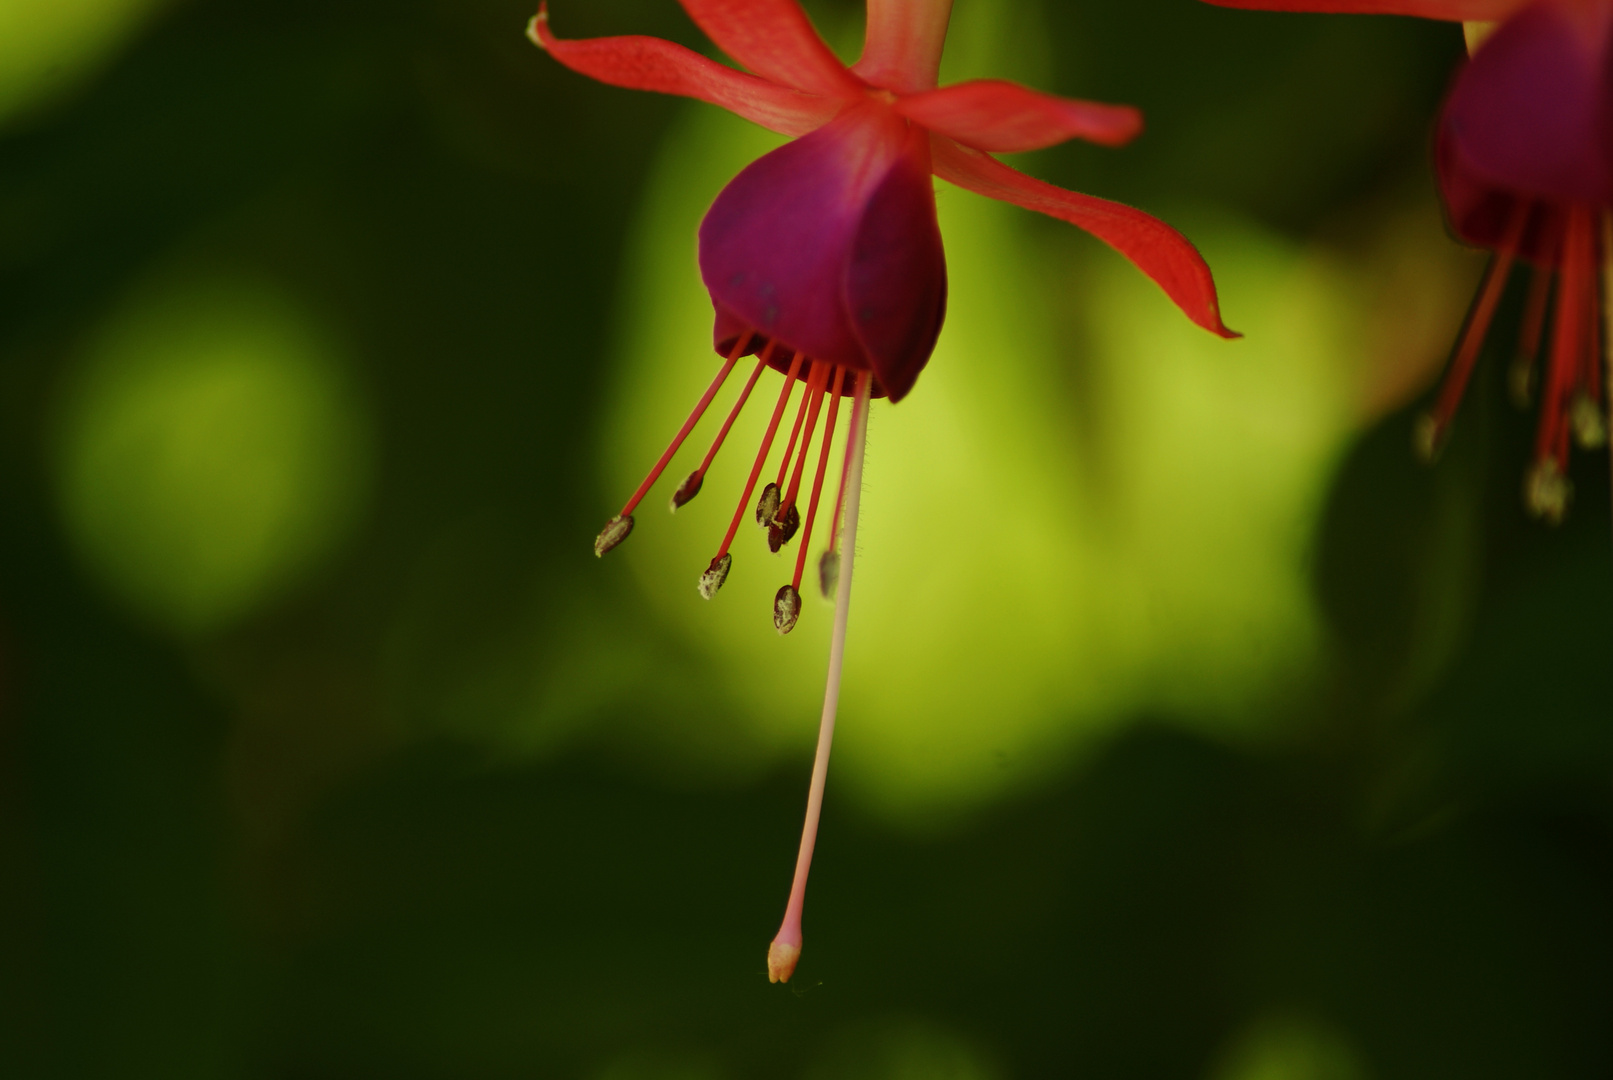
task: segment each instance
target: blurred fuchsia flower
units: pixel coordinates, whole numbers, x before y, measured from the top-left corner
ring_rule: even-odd
[[[1440,449],[1513,268],[1520,260],[1532,266],[1511,382],[1515,398],[1527,403],[1539,382],[1540,414],[1533,462],[1525,478],[1525,501],[1532,514],[1559,523],[1573,494],[1566,472],[1571,440],[1591,449],[1607,441],[1601,318],[1606,306],[1598,271],[1613,250],[1613,51],[1613,0],[1208,0],[1222,6],[1263,10],[1398,14],[1467,22],[1470,42],[1482,43],[1456,79],[1437,124],[1436,165],[1449,223],[1461,238],[1494,252],[1435,403],[1418,427],[1418,448],[1430,458]],[[1536,375],[1537,358],[1545,351],[1543,378]]]
[[[533,41],[574,71],[613,85],[698,98],[796,139],[745,168],[717,198],[699,230],[699,265],[715,309],[715,349],[724,360],[716,377],[641,486],[595,541],[601,556],[632,532],[633,512],[702,415],[741,356],[756,354],[758,362],[703,460],[671,496],[673,510],[694,498],[717,451],[766,367],[786,376],[732,522],[698,588],[708,600],[721,588],[733,564],[730,551],[797,382],[806,384],[775,479],[764,487],[755,512],[774,552],[802,532],[792,580],[775,597],[774,622],[780,634],[792,630],[801,607],[799,591],[842,396],[854,403],[827,548],[818,568],[824,593],[836,593],[836,614],[826,696],[802,842],[786,914],[767,958],[772,981],[788,980],[799,958],[805,885],[818,823],[841,675],[869,398],[904,398],[931,356],[946,312],[947,278],[931,176],[1074,223],[1106,242],[1149,275],[1194,322],[1225,337],[1212,276],[1194,246],[1163,222],[1132,208],[1044,184],[1001,164],[990,154],[1034,150],[1077,138],[1117,147],[1137,135],[1143,122],[1137,109],[1056,98],[1003,81],[975,81],[937,89],[937,74],[952,0],[869,0],[864,56],[848,70],[820,40],[796,0],[680,0],[696,24],[749,74],[723,65],[665,40],[639,36],[567,41],[552,35],[545,4],[528,28]],[[826,418],[804,523],[796,504],[820,414]]]

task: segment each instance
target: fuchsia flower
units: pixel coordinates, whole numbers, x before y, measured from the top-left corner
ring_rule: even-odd
[[[749,165],[717,198],[700,229],[700,268],[715,309],[714,344],[724,361],[715,379],[638,490],[595,541],[600,556],[628,537],[634,511],[703,414],[741,356],[757,355],[754,369],[701,464],[671,496],[674,510],[697,495],[707,470],[764,370],[771,366],[786,376],[732,523],[698,586],[708,600],[720,589],[732,567],[731,549],[797,382],[806,385],[775,479],[765,486],[755,514],[775,552],[802,531],[792,580],[775,596],[774,627],[787,634],[799,617],[801,582],[842,396],[852,395],[853,411],[827,549],[819,567],[823,591],[836,593],[836,614],[826,696],[801,848],[784,921],[768,953],[771,980],[788,980],[799,958],[804,892],[819,816],[840,683],[869,398],[907,396],[933,351],[945,314],[947,279],[931,176],[1074,223],[1105,241],[1149,275],[1195,323],[1226,337],[1211,273],[1193,246],[1165,223],[1130,207],[1054,187],[1012,170],[990,155],[1048,147],[1075,137],[1117,147],[1140,133],[1142,116],[1133,108],[1062,99],[994,79],[935,87],[952,0],[869,0],[864,56],[848,70],[820,40],[796,0],[680,0],[697,25],[748,73],[725,66],[665,40],[639,36],[567,41],[552,35],[545,4],[529,26],[529,36],[563,65],[608,84],[704,99],[795,140]],[[796,505],[820,415],[827,415],[804,522]]]
[[[1563,519],[1573,492],[1566,474],[1571,440],[1591,449],[1607,441],[1601,320],[1605,303],[1597,272],[1613,252],[1608,221],[1613,198],[1613,0],[1208,0],[1222,6],[1268,10],[1399,14],[1473,23],[1500,21],[1495,28],[1471,26],[1482,43],[1455,81],[1438,122],[1435,153],[1440,186],[1450,225],[1461,238],[1494,252],[1435,404],[1419,425],[1418,446],[1429,458],[1438,453],[1513,269],[1521,261],[1532,266],[1511,382],[1515,396],[1526,402],[1539,382],[1540,410],[1533,464],[1525,477],[1525,502],[1532,513],[1554,523]],[[1535,373],[1544,350],[1544,376]]]

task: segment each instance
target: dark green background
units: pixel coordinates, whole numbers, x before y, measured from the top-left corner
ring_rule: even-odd
[[[768,986],[761,959],[786,887],[808,762],[738,786],[669,780],[623,735],[656,717],[606,718],[557,757],[523,761],[434,727],[385,670],[403,648],[420,686],[511,639],[565,635],[561,611],[523,602],[598,570],[587,543],[609,513],[591,458],[630,208],[677,103],[599,86],[563,71],[524,41],[522,0],[195,0],[154,19],[94,80],[0,138],[0,1072],[12,1077],[219,1077],[970,1076],[949,1046],[1009,1077],[1207,1077],[1261,1017],[1295,1015],[1349,1040],[1354,1073],[1323,1055],[1257,1073],[1272,1080],[1605,1077],[1613,1073],[1613,569],[1605,455],[1580,458],[1574,516],[1557,531],[1527,521],[1517,495],[1532,422],[1508,406],[1494,356],[1471,390],[1462,436],[1433,471],[1406,452],[1415,402],[1365,433],[1332,488],[1314,558],[1314,585],[1335,636],[1330,688],[1289,737],[1254,749],[1141,716],[1077,774],[920,842],[831,799],[814,884],[808,957],[790,988]],[[145,267],[177,250],[210,253],[295,283],[340,329],[377,415],[376,493],[354,540],[279,603],[203,640],[174,637],[129,612],[83,568],[61,531],[48,460],[53,402],[87,329]],[[1398,20],[1246,15],[1181,0],[1084,0],[1050,6],[1055,90],[1141,105],[1150,135],[1123,154],[1072,145],[1035,158],[1039,175],[1108,197],[1167,207],[1184,192],[1305,240],[1423,177],[1430,120],[1461,46],[1452,28]],[[1460,550],[1478,552],[1459,652],[1428,695],[1396,696],[1442,574]],[[703,46],[673,0],[577,0],[564,4],[567,35],[644,32]],[[481,523],[450,557],[432,558],[433,538],[451,522]],[[601,592],[630,620],[631,587],[618,575]]]

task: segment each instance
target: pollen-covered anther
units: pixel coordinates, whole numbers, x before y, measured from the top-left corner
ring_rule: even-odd
[[[1573,485],[1555,458],[1547,457],[1535,462],[1526,476],[1524,490],[1525,505],[1531,514],[1553,525],[1559,525],[1565,518],[1573,497]]]
[[[797,589],[792,584],[786,584],[779,589],[775,597],[774,610],[774,624],[779,634],[786,635],[795,627],[801,608],[801,598]]]
[[[1445,445],[1449,431],[1448,424],[1441,423],[1438,417],[1431,412],[1425,412],[1417,417],[1413,431],[1413,449],[1419,459],[1425,463],[1432,464],[1438,459]]]
[[[795,537],[800,528],[801,520],[798,508],[792,504],[768,524],[768,539],[770,550],[776,554]]]
[[[708,600],[712,599],[725,583],[732,567],[732,553],[725,553],[714,558],[706,570],[702,573],[698,585],[698,589],[702,597]]]
[[[1534,398],[1536,377],[1533,357],[1521,356],[1514,359],[1508,370],[1507,381],[1509,397],[1517,409],[1527,409],[1532,405]]]
[[[613,516],[595,539],[594,548],[597,557],[601,557],[627,538],[632,531],[635,523],[633,516],[629,514]]]
[[[839,554],[832,549],[824,551],[819,561],[818,574],[821,593],[826,600],[833,600],[838,583],[839,573]]]
[[[1607,423],[1601,408],[1589,394],[1582,390],[1574,395],[1570,403],[1569,417],[1576,444],[1583,449],[1596,449],[1606,445],[1608,436]]]
[[[759,527],[766,528],[770,526],[778,512],[781,499],[781,493],[778,484],[770,482],[764,488],[758,501],[755,513],[756,522]]]
[[[670,499],[670,509],[674,512],[691,501],[698,495],[703,485],[704,474],[698,470],[689,474],[679,485]]]

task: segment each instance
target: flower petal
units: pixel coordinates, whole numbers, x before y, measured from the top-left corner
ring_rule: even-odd
[[[873,369],[886,393],[905,394],[932,349],[945,300],[945,274],[922,133],[882,106],[871,104],[849,109],[824,127],[751,163],[719,196],[700,229],[700,266],[717,312],[716,343],[720,350],[746,328],[785,347],[782,362],[794,351],[856,369]]]
[[[947,293],[945,257],[937,218],[927,131],[910,126],[905,149],[868,200],[856,233],[844,281],[845,311],[882,389],[893,402],[905,397],[931,356],[944,321]]]
[[[958,84],[902,98],[894,106],[899,113],[932,130],[974,148],[993,153],[1021,152],[1052,146],[1076,137],[1108,146],[1123,145],[1141,132],[1143,123],[1141,111],[1129,106],[1117,106],[1056,97],[1001,80],[980,80]]]
[[[797,0],[681,0],[682,5],[699,28],[729,57],[764,79],[810,93],[843,97],[859,93],[863,87],[821,40]]]
[[[917,93],[935,88],[953,0],[867,0],[867,27],[863,55],[852,70],[872,84],[901,93]]]
[[[1015,171],[983,153],[938,136],[933,139],[935,171],[940,177],[969,190],[1064,220],[1086,230],[1115,249],[1156,282],[1193,322],[1224,337],[1240,337],[1222,324],[1213,277],[1196,248],[1177,231],[1156,218],[1128,206],[1058,188]]]
[[[563,65],[579,73],[611,85],[694,98],[720,106],[773,131],[792,136],[803,134],[822,125],[842,107],[842,101],[806,94],[724,66],[672,42],[642,35],[573,40],[557,39],[549,29],[546,3],[528,26],[529,37]]]
[[[1439,123],[1441,169],[1459,168],[1474,182],[1550,200],[1613,205],[1613,120],[1608,111],[1613,99],[1613,12],[1608,6],[1548,1],[1533,6],[1500,26],[1458,77]]]
[[[1253,10],[1353,14],[1378,14],[1401,15],[1452,21],[1492,21],[1506,18],[1531,0],[1205,0],[1218,6]]]

